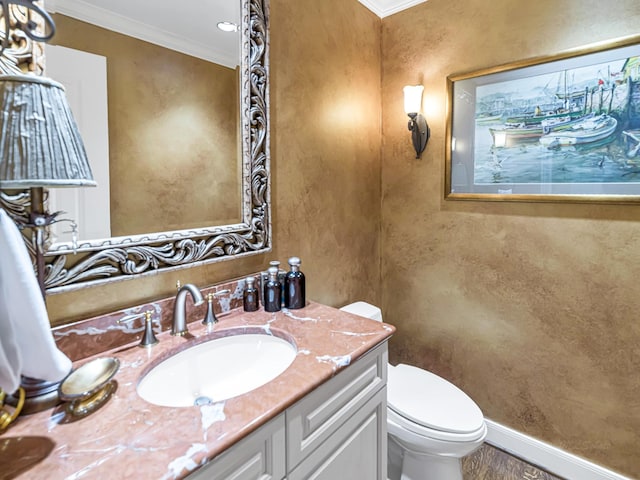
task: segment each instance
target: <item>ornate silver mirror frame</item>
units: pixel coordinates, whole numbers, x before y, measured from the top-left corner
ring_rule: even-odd
[[[47,247],[45,283],[47,294],[54,294],[166,271],[196,266],[264,252],[271,251],[269,119],[268,0],[242,0],[241,49],[242,209],[242,223],[235,224],[79,242],[75,247],[70,243],[56,243]],[[0,192],[0,205],[18,222],[22,224],[29,215],[29,191],[21,192]]]

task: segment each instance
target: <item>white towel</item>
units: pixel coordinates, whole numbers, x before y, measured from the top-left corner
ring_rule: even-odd
[[[41,293],[26,246],[17,227],[4,210],[0,208],[0,388],[9,393],[15,392],[19,386],[21,375],[52,382],[62,380],[71,370],[71,360],[57,348],[52,334],[45,303]]]

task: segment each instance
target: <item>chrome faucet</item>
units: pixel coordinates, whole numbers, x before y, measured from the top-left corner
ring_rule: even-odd
[[[186,323],[186,299],[187,293],[191,294],[195,306],[200,305],[205,301],[199,289],[191,284],[186,284],[180,287],[177,294],[174,307],[173,320],[171,335],[178,336],[184,336],[188,331]]]

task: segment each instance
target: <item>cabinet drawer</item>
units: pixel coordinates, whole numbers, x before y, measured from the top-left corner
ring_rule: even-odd
[[[282,480],[285,476],[285,415],[281,414],[252,434],[240,441],[231,448],[188,477],[191,480]]]
[[[386,384],[386,371],[388,355],[386,342],[366,354],[326,383],[322,385],[286,411],[287,434],[287,470],[290,471],[327,439]]]

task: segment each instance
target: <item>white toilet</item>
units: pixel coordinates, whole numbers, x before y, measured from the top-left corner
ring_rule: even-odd
[[[389,480],[462,480],[461,464],[460,459],[474,451],[483,443],[487,430],[482,412],[472,399],[461,390],[441,377],[416,367],[402,364],[395,366],[389,364],[387,393],[388,401],[387,415],[388,433],[388,468]],[[382,314],[379,308],[364,302],[357,302],[344,306],[341,310],[382,322]]]

